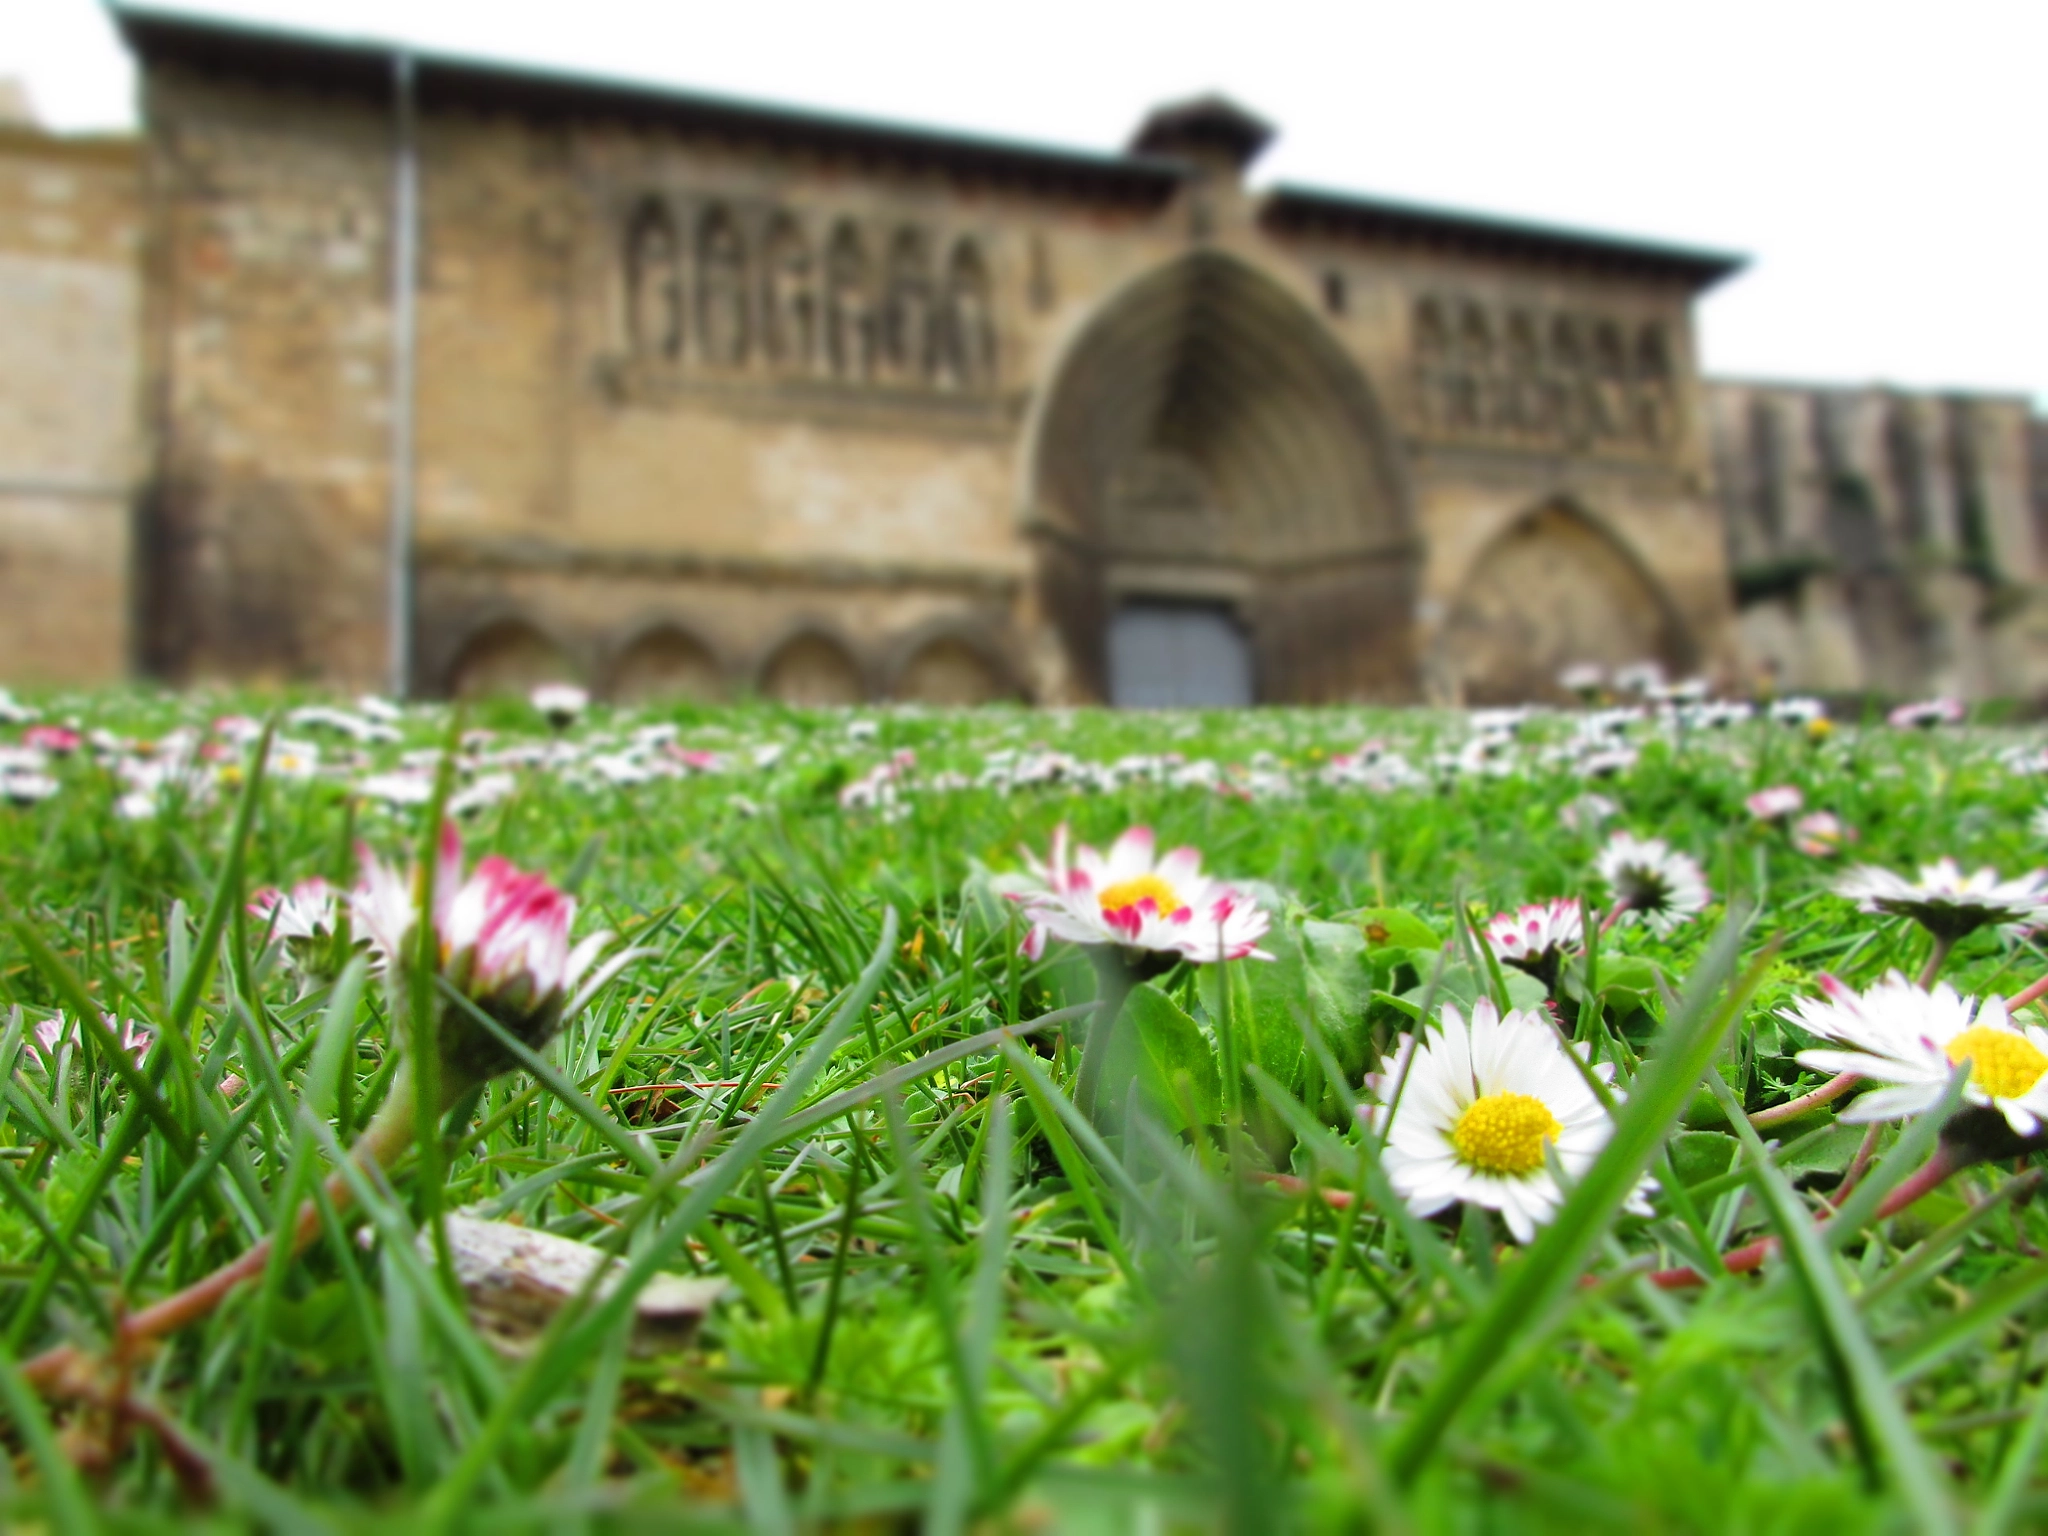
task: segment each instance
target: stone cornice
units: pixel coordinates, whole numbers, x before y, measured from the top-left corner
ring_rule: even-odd
[[[962,590],[993,598],[1006,598],[1020,586],[1022,573],[995,565],[945,564],[823,556],[742,555],[574,544],[527,535],[468,535],[433,533],[420,536],[415,553],[422,571],[526,572],[614,578],[691,580],[781,587]]]

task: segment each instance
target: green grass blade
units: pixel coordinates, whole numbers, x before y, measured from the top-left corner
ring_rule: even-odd
[[[1893,1481],[1911,1509],[1919,1529],[1936,1535],[1956,1529],[1953,1511],[1935,1464],[1912,1429],[1881,1358],[1834,1269],[1832,1251],[1782,1172],[1773,1163],[1730,1090],[1716,1077],[1710,1081],[1752,1163],[1758,1189],[1770,1211],[1787,1255],[1855,1395],[1855,1409],[1882,1447]]]
[[[1768,953],[1716,1004],[1733,966],[1741,926],[1730,918],[1694,974],[1683,1007],[1664,1032],[1659,1048],[1641,1070],[1607,1145],[1528,1252],[1499,1285],[1487,1306],[1461,1329],[1446,1360],[1391,1448],[1388,1467],[1397,1485],[1411,1484],[1435,1451],[1443,1433],[1525,1328],[1536,1327],[1578,1276],[1686,1106],[1746,998],[1770,960]]]

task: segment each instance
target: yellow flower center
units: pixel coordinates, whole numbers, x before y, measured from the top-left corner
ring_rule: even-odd
[[[2015,1098],[2025,1095],[2048,1070],[2048,1057],[2022,1034],[1981,1024],[1958,1033],[1946,1046],[1947,1059],[1954,1066],[1966,1059],[1972,1060],[1972,1080],[1992,1097]]]
[[[1135,906],[1149,897],[1162,917],[1171,917],[1185,909],[1171,885],[1155,874],[1147,873],[1109,886],[1100,893],[1100,904],[1103,911],[1114,912]]]
[[[1536,1097],[1512,1092],[1499,1092],[1478,1097],[1461,1115],[1450,1135],[1460,1160],[1478,1172],[1497,1175],[1525,1176],[1542,1168],[1546,1160],[1545,1145],[1561,1136],[1562,1126],[1546,1105]]]

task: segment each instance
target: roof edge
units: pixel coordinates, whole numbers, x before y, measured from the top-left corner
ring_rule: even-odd
[[[1682,282],[1698,293],[1747,268],[1750,258],[1742,254],[1693,248],[1612,233],[1586,230],[1283,182],[1268,188],[1260,203],[1260,222],[1276,233],[1325,232],[1482,251],[1528,260],[1559,262]]]
[[[568,116],[610,117],[693,132],[748,136],[797,147],[947,166],[967,174],[1119,199],[1160,203],[1175,193],[1188,175],[1184,167],[1163,159],[1052,146],[698,92],[650,83],[406,47],[398,43],[268,26],[110,0],[108,8],[125,42],[141,61],[174,63],[381,97],[390,87],[393,60],[403,55],[412,61],[421,105],[516,109]]]

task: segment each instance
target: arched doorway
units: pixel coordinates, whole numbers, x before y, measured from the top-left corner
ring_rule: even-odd
[[[623,704],[657,703],[670,700],[709,701],[722,697],[723,688],[716,660],[700,641],[673,626],[663,625],[640,634],[619,655],[612,666],[608,691],[612,701]]]
[[[949,707],[981,705],[1013,694],[987,658],[971,644],[956,636],[940,636],[921,645],[902,666],[892,691],[897,700]]]
[[[533,626],[521,620],[507,619],[492,624],[472,635],[463,645],[448,670],[448,691],[454,698],[465,699],[500,696],[522,696],[543,683],[577,681],[579,672],[564,649]]]
[[[1064,644],[1076,695],[1110,697],[1112,637],[1120,609],[1170,602],[1208,607],[1207,620],[1180,615],[1221,647],[1232,626],[1242,634],[1259,700],[1407,698],[1416,690],[1412,627],[1417,555],[1396,442],[1360,370],[1312,311],[1272,279],[1237,258],[1205,251],[1184,256],[1136,281],[1108,302],[1071,346],[1039,411],[1026,465],[1041,602]],[[1174,621],[1158,613],[1132,621],[1145,649]]]
[[[1576,663],[1597,663],[1610,667],[1651,659],[1674,671],[1688,670],[1695,660],[1693,647],[1664,593],[1629,549],[1570,504],[1551,503],[1518,520],[1487,547],[1468,576],[1447,620],[1440,651],[1449,680],[1469,704],[1510,704],[1556,697],[1560,670]]]
[[[780,647],[763,670],[761,688],[762,694],[781,703],[802,707],[831,707],[863,703],[867,693],[852,658],[836,642],[816,633],[804,633],[793,638]]]
[[[1229,609],[1218,605],[1129,601],[1119,604],[1111,621],[1109,637],[1109,702],[1121,708],[1222,708],[1247,706],[1257,701],[1251,649]]]

